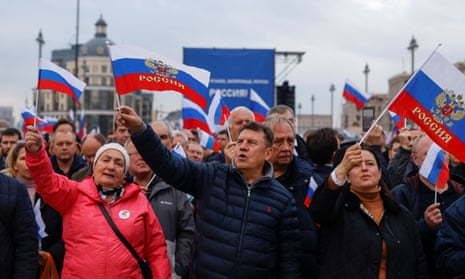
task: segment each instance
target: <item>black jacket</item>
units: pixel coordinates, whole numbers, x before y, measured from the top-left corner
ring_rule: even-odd
[[[396,203],[382,192],[380,193],[384,203],[385,211],[379,226],[360,207],[360,200],[346,187],[342,187],[336,190],[329,189],[326,181],[317,191],[310,206],[310,210],[315,222],[321,224],[320,243],[322,255],[320,266],[319,278],[377,278],[380,266],[382,246],[382,240],[385,241],[387,250],[386,271],[387,279],[414,278],[428,278],[425,260],[418,229],[409,211]]]
[[[462,196],[448,208],[445,212],[441,226],[438,232],[436,244],[437,266],[440,272],[443,276],[443,278],[465,278],[465,217],[465,196]]]
[[[35,221],[31,201],[25,186],[16,179],[0,174],[0,278],[16,278],[20,279],[36,278],[37,272],[38,250],[38,232]]]
[[[291,194],[278,182],[272,176],[272,167],[268,162],[263,172],[264,176],[249,186],[239,171],[233,165],[227,165],[216,162],[210,163],[198,163],[172,155],[163,145],[150,126],[141,135],[132,135],[132,139],[138,151],[154,171],[164,180],[178,189],[196,197],[196,228],[195,247],[192,273],[198,278],[300,278],[300,238],[295,203]]]
[[[437,230],[434,230],[427,226],[424,219],[424,213],[427,207],[433,203],[434,203],[435,193],[421,182],[418,173],[406,178],[406,184],[400,184],[392,190],[392,194],[397,201],[411,211],[419,228],[427,261],[430,277],[435,278],[439,278],[440,275],[435,267],[435,258],[434,247],[437,235]],[[437,195],[437,201],[441,204],[440,208],[442,213],[456,200],[458,199],[463,192],[464,183],[457,178],[451,176],[448,182],[449,186],[445,192]]]
[[[306,197],[309,189],[310,179],[313,175],[313,171],[311,165],[306,161],[298,157],[294,157],[285,174],[284,174],[276,179],[291,192],[296,202],[301,238],[302,254],[303,252],[302,259],[301,274],[302,278],[316,278],[317,274],[318,234],[317,228],[304,203]]]

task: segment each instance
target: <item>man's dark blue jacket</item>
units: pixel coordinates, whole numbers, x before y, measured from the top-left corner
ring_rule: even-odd
[[[192,272],[196,278],[300,278],[300,240],[295,202],[291,194],[278,182],[272,176],[272,168],[268,161],[265,165],[264,175],[249,186],[241,174],[233,165],[227,165],[216,162],[210,163],[198,163],[175,157],[165,148],[151,128],[148,125],[146,130],[138,135],[132,135],[132,139],[138,151],[154,171],[167,182],[180,190],[192,194],[196,199],[196,234]]]

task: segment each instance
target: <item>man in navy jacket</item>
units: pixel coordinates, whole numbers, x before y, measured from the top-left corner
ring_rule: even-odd
[[[194,196],[197,200],[196,215],[197,224],[192,272],[195,278],[300,278],[300,240],[295,202],[291,194],[278,182],[273,177],[272,165],[266,161],[271,154],[273,135],[269,127],[254,122],[247,124],[240,130],[237,142],[229,143],[235,145],[232,165],[227,165],[216,162],[210,163],[198,163],[173,156],[163,145],[151,127],[146,125],[131,108],[124,106],[118,108],[117,121],[130,130],[132,139],[138,151],[154,171],[168,183]]]

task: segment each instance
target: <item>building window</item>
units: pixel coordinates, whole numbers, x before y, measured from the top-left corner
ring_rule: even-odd
[[[107,78],[106,77],[102,77],[101,80],[101,84],[102,86],[106,86],[107,84]]]
[[[102,65],[101,68],[102,73],[107,73],[107,66],[106,65]]]

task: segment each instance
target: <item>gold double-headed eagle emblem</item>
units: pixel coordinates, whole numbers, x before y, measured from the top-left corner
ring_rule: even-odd
[[[151,68],[151,72],[155,74],[172,78],[176,78],[177,73],[178,75],[178,70],[170,65],[166,64],[161,60],[154,59],[148,58],[150,59],[145,59],[145,64],[150,70]]]
[[[463,96],[459,94],[457,94],[452,90],[446,89],[438,95],[435,100],[435,104],[433,106],[430,111],[436,121],[447,126],[452,127],[455,121],[458,121],[465,117],[465,110]]]

